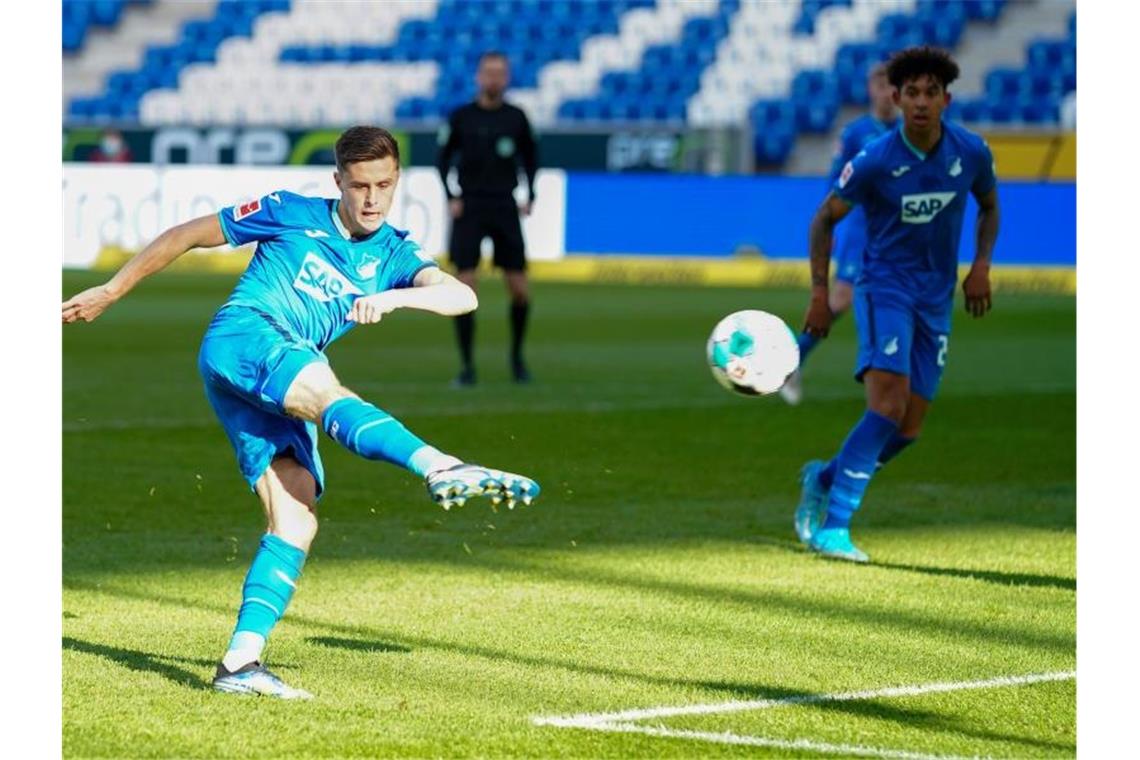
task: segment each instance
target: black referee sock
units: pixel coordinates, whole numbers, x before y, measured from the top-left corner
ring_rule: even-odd
[[[530,306],[529,301],[511,302],[510,307],[510,319],[512,335],[512,341],[511,356],[513,364],[518,365],[522,363],[522,347]]]
[[[460,315],[455,318],[456,331],[463,369],[465,371],[472,369],[472,351],[475,327],[474,315],[469,313]]]

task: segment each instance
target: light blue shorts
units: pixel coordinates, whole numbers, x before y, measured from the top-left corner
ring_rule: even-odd
[[[301,369],[314,362],[327,363],[327,358],[312,342],[298,337],[270,314],[245,306],[224,306],[216,315],[206,331],[199,354],[199,369],[205,383],[207,397],[234,448],[242,475],[252,488],[277,455],[291,455],[314,476],[318,498],[324,489],[324,470],[317,448],[318,432],[315,424],[286,415],[284,408],[285,394]]]

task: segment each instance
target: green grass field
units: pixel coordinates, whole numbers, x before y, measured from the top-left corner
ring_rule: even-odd
[[[437,445],[464,458],[533,474],[545,489],[535,506],[510,512],[477,502],[447,514],[430,503],[417,479],[393,467],[359,460],[324,439],[328,491],[320,506],[322,526],[293,604],[272,637],[267,659],[281,675],[318,695],[311,703],[285,703],[215,694],[208,682],[232,628],[244,575],[263,526],[260,508],[238,474],[229,445],[206,403],[195,365],[200,336],[234,278],[166,274],[145,284],[96,323],[64,330],[64,540],[63,741],[68,757],[618,757],[819,756],[828,751],[1007,757],[1075,755],[1074,680],[836,701],[786,702],[764,709],[645,718],[611,731],[535,724],[534,717],[793,697],[1068,671],[1075,667],[1075,300],[1065,296],[998,295],[994,313],[978,322],[956,313],[947,374],[921,441],[876,478],[853,532],[874,563],[864,567],[824,560],[801,551],[790,526],[803,461],[832,454],[862,409],[861,387],[850,380],[855,331],[844,320],[808,366],[804,405],[734,397],[716,385],[704,363],[704,341],[718,318],[739,308],[764,308],[799,324],[806,296],[792,291],[537,285],[530,345],[535,385],[517,388],[507,381],[505,301],[498,281],[484,285],[477,340],[481,386],[465,393],[447,387],[457,365],[449,320],[403,312],[355,332],[329,350],[340,379]],[[97,281],[93,274],[66,273],[66,294]],[[727,732],[753,744],[715,743],[704,735]]]

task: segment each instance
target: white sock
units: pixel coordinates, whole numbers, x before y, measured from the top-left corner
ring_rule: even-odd
[[[260,660],[266,641],[264,637],[259,634],[247,631],[240,631],[234,633],[228,650],[222,659],[222,664],[228,671],[233,672],[239,669],[248,663]]]
[[[442,470],[462,464],[462,460],[442,452],[430,445],[426,445],[413,452],[407,468],[425,477]]]

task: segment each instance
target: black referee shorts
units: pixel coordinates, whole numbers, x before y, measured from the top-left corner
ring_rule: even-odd
[[[494,249],[493,264],[506,271],[526,271],[525,251],[518,206],[513,197],[493,198],[464,197],[463,201],[464,207],[462,216],[453,220],[450,245],[451,262],[461,271],[477,267],[480,259],[480,244],[485,237],[491,237]]]

